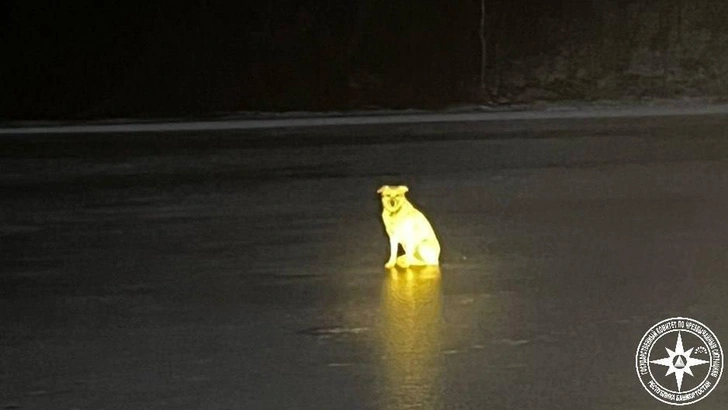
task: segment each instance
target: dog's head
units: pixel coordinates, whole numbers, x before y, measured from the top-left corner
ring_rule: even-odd
[[[408,192],[408,187],[402,185],[398,186],[392,186],[384,185],[376,191],[381,195],[381,199],[384,209],[389,212],[392,213],[399,211],[403,204],[406,203],[405,193]]]

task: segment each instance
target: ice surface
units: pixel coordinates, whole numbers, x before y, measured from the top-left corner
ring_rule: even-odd
[[[640,386],[634,370],[634,353],[645,330],[666,316],[689,315],[709,325],[719,337],[728,333],[728,319],[722,315],[728,283],[728,227],[727,210],[728,152],[724,116],[619,120],[521,124],[517,135],[477,124],[421,139],[418,128],[375,128],[379,140],[358,140],[339,128],[347,144],[301,143],[295,138],[268,146],[252,145],[234,135],[201,133],[174,139],[160,133],[140,140],[117,137],[105,143],[71,134],[60,141],[34,135],[2,143],[0,258],[0,405],[34,409],[54,408],[251,409],[309,408],[386,409],[414,408],[517,409],[653,409],[657,404]],[[443,245],[441,274],[438,279],[388,275],[383,268],[388,250],[375,189],[387,182],[407,182],[411,200],[427,213]],[[723,409],[727,392],[719,388],[700,404],[704,409]],[[45,144],[64,144],[64,151],[44,153]]]

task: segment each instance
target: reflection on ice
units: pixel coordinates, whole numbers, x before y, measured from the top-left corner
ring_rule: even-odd
[[[384,408],[391,409],[413,408],[424,409],[441,408],[441,333],[442,329],[440,275],[439,267],[428,266],[408,269],[404,271],[392,270],[384,282],[382,303],[383,320],[382,343],[385,355],[383,366],[386,372]]]

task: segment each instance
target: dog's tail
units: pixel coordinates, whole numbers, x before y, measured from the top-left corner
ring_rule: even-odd
[[[415,251],[413,256],[417,259],[417,265],[421,265],[438,266],[439,264],[440,247],[438,243],[429,242],[420,244]]]

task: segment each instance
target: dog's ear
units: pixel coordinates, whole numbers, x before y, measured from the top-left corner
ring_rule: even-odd
[[[401,185],[398,187],[398,191],[399,191],[403,194],[409,191],[408,187],[403,185]]]
[[[380,194],[386,190],[390,189],[388,185],[383,185],[385,186],[381,186],[377,191],[378,194]]]

